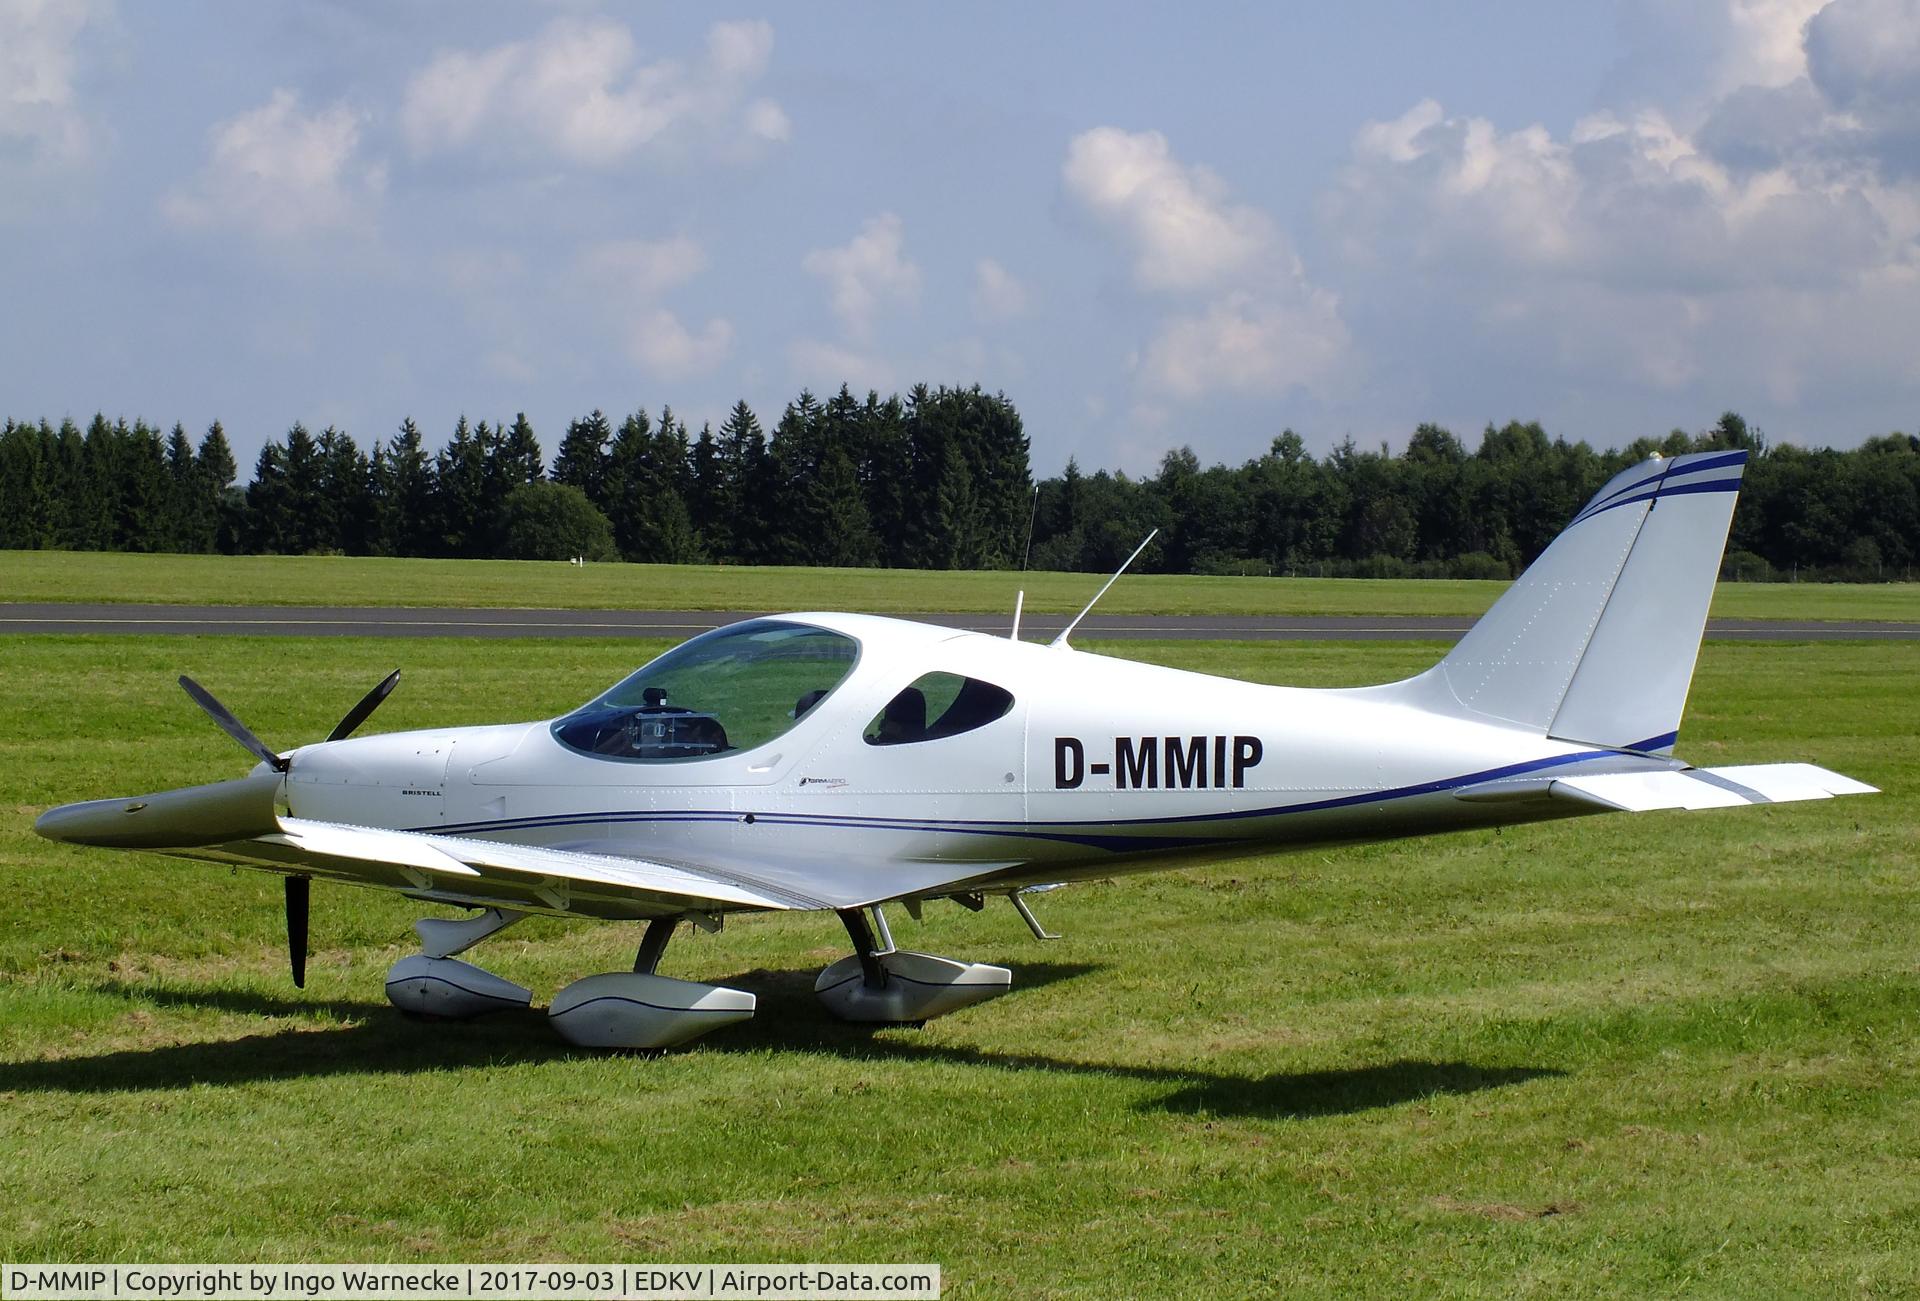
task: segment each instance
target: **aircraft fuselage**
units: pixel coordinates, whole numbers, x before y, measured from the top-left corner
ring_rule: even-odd
[[[786,733],[757,748],[668,762],[634,763],[570,750],[547,722],[397,733],[308,746],[294,752],[284,797],[292,817],[603,853],[725,865],[803,894],[813,863],[863,875],[878,899],[953,880],[955,864],[978,864],[980,885],[1075,879],[1161,864],[1170,856],[1215,857],[1577,814],[1588,808],[1460,800],[1460,789],[1543,774],[1669,768],[1671,761],[1555,741],[1505,727],[1421,716],[1365,690],[1313,690],[1253,684],[887,618],[798,615],[859,636],[866,651],[844,682]],[[912,744],[874,745],[869,724],[901,687],[931,670],[982,680],[1012,693],[1007,714],[966,733]]]

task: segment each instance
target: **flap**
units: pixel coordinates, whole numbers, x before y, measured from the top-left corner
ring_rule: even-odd
[[[659,916],[688,911],[783,910],[820,906],[731,871],[606,854],[586,853],[425,833],[371,828],[287,817],[279,819],[280,832],[197,850],[176,851],[182,856],[248,864],[346,882],[400,890],[423,897],[544,912],[615,917]]]

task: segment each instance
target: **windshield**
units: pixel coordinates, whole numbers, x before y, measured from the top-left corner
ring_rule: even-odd
[[[810,625],[774,620],[759,620],[705,634],[678,647],[635,672],[594,701],[554,723],[554,736],[570,748],[598,756],[634,761],[691,760],[758,747],[788,731],[846,678],[858,656],[858,643],[851,637]]]

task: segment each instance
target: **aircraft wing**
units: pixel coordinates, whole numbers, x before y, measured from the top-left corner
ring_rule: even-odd
[[[397,891],[433,901],[564,915],[635,919],[697,911],[788,910],[822,907],[822,902],[731,871],[704,866],[282,817],[277,832],[203,847],[156,849],[172,856],[238,864]]]

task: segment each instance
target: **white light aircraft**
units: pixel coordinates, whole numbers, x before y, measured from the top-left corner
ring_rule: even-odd
[[[718,930],[733,912],[819,910],[839,915],[855,952],[821,971],[815,990],[837,1016],[864,1022],[921,1022],[1006,991],[1009,970],[896,949],[882,907],[950,899],[972,908],[1005,894],[1042,939],[1025,893],[1041,885],[1287,850],[1616,811],[1718,808],[1871,792],[1874,788],[1805,763],[1697,769],[1672,755],[1746,456],[1736,450],[1649,460],[1616,476],[1440,663],[1410,680],[1360,689],[1285,689],[1145,665],[1072,650],[1065,630],[1050,646],[875,616],[812,613],[756,619],[703,634],[662,655],[581,708],[552,721],[350,737],[398,678],[376,686],[324,741],[277,754],[188,678],[186,690],[260,762],[247,776],[218,784],[60,806],[37,820],[44,837],[264,869],[284,876],[293,979],[303,985],[311,879],[373,886],[478,913],[416,923],[423,949],[391,968],[386,994],[403,1011],[454,1017],[531,1004],[532,992],[453,956],[531,913],[646,923],[633,970],[586,976],[550,1000],[550,1022],[570,1042],[600,1047],[663,1048],[752,1015],[752,992],[667,978],[656,969],[678,923]]]

